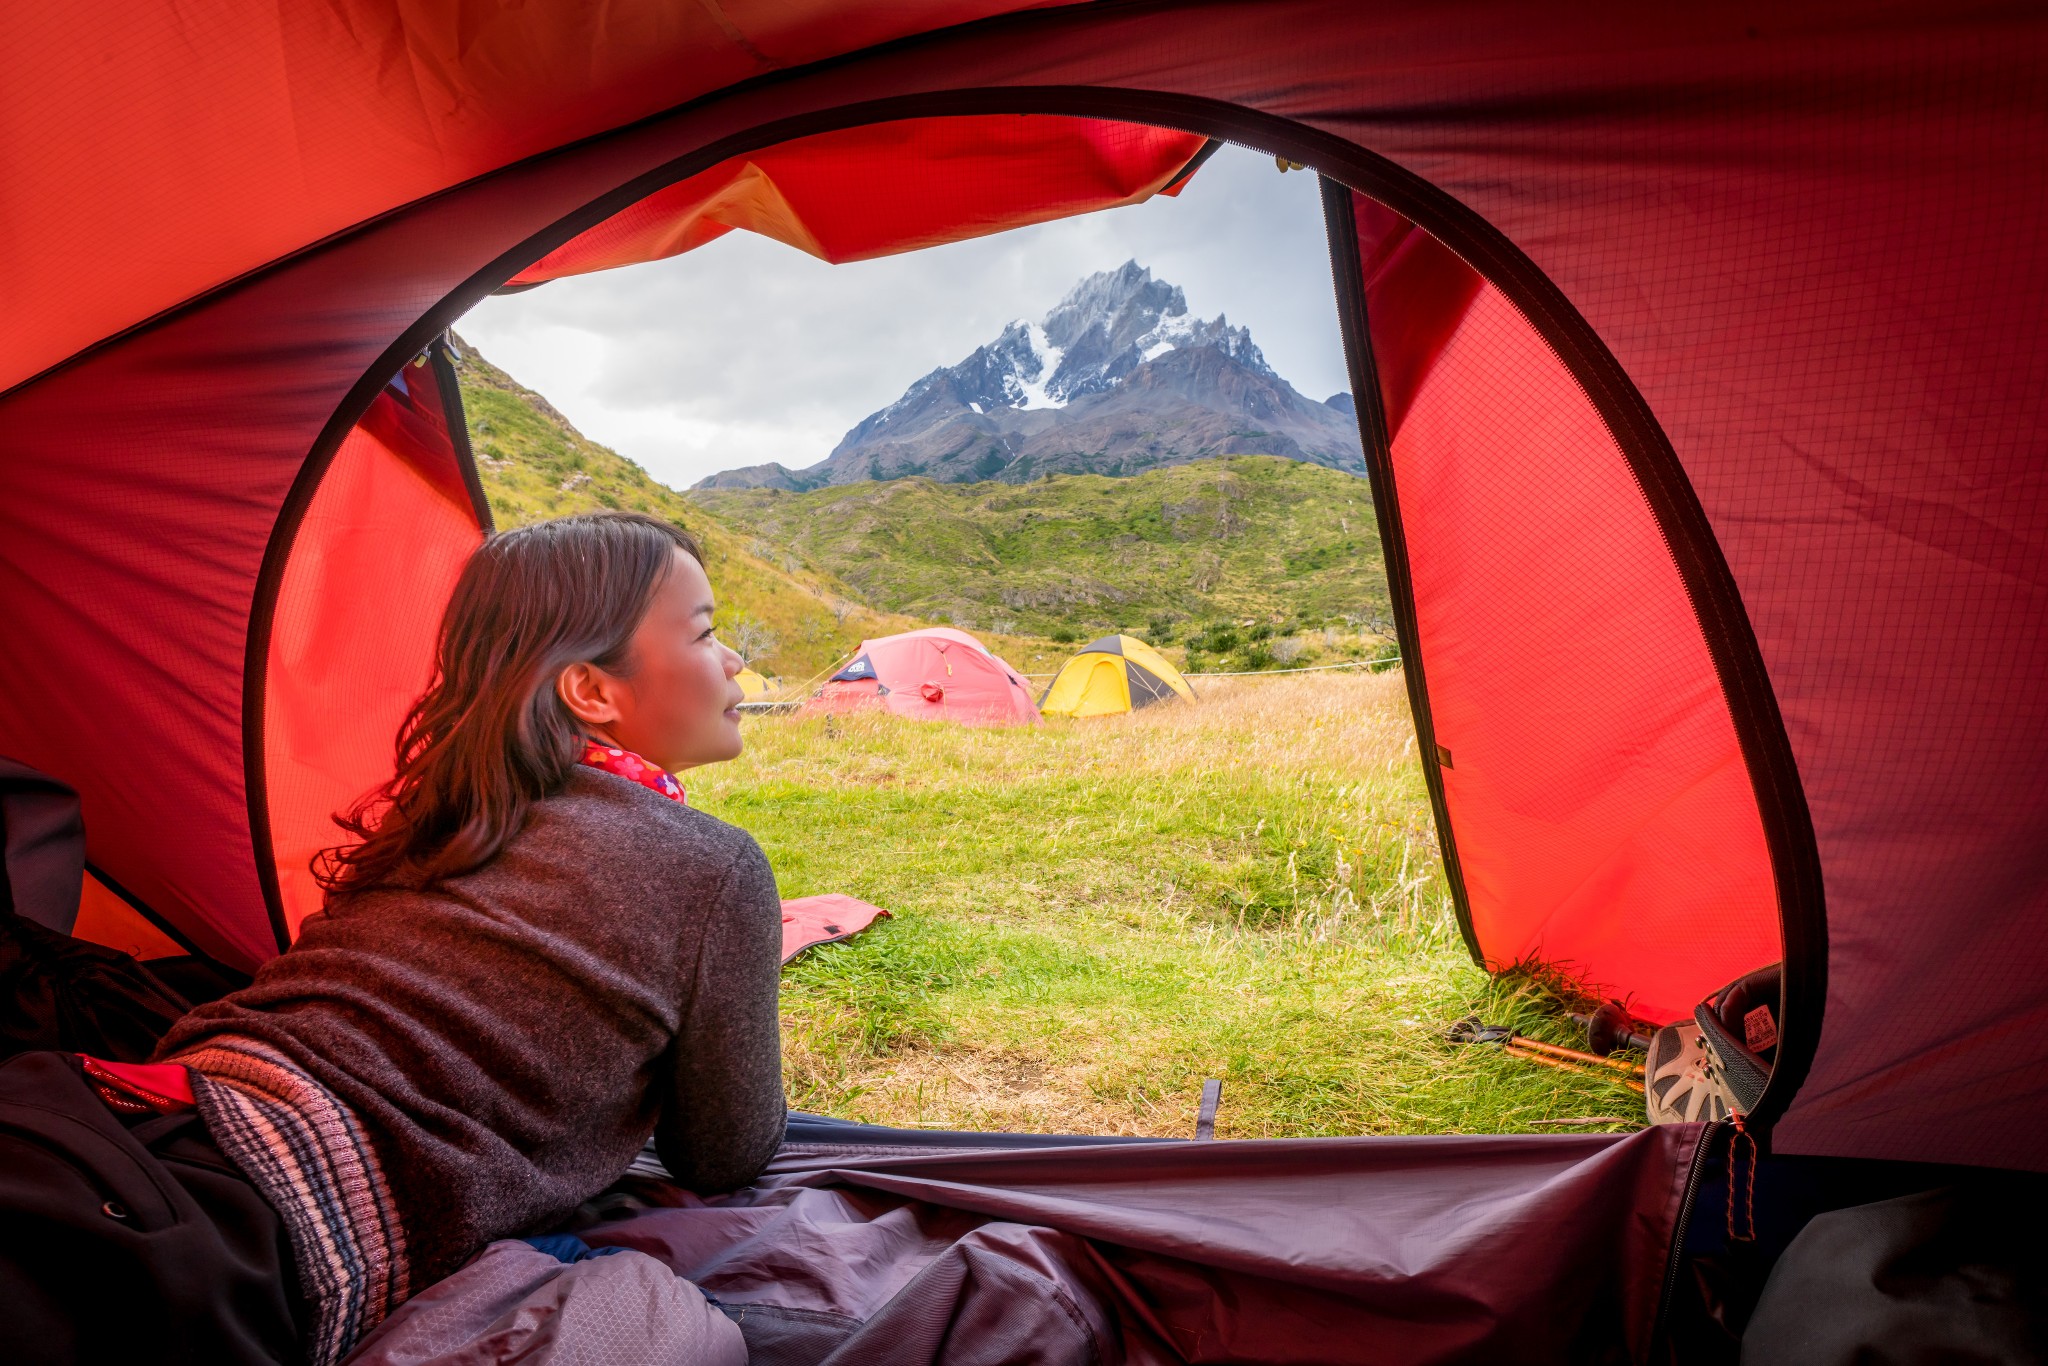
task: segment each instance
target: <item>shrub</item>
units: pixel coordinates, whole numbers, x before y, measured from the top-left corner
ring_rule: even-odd
[[[1079,638],[1078,632],[1070,626],[1064,624],[1053,627],[1048,636],[1053,642],[1061,644],[1070,644],[1076,642]]]

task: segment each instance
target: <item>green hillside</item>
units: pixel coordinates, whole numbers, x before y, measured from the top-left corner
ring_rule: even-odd
[[[472,446],[488,500],[501,530],[542,518],[602,507],[650,512],[686,527],[702,540],[719,605],[721,634],[763,672],[800,682],[831,664],[865,636],[907,629],[919,623],[869,609],[842,584],[752,536],[736,533],[622,456],[584,437],[540,395],[522,386],[458,338],[456,363]]]
[[[978,629],[1078,637],[1116,628],[1182,639],[1209,623],[1264,624],[1281,629],[1382,623],[1389,617],[1384,569],[1368,484],[1355,476],[1310,464],[1260,455],[1205,460],[1126,478],[1061,474],[1026,484],[942,484],[921,478],[838,486],[798,494],[779,490],[693,490],[686,496],[727,524],[793,553],[796,560],[838,579],[873,607]]]

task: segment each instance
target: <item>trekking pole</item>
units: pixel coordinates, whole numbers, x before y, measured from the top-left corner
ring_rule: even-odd
[[[1588,1076],[1603,1075],[1589,1070],[1583,1065],[1560,1058],[1548,1056],[1544,1053],[1517,1046],[1514,1041],[1502,1045],[1505,1052],[1513,1056],[1542,1065],[1580,1075]],[[1632,1077],[1614,1078],[1639,1094],[1645,1091],[1644,1083]]]
[[[1522,1035],[1512,1035],[1506,1042],[1511,1045],[1534,1050],[1558,1058],[1569,1059],[1579,1063],[1603,1066],[1632,1075],[1640,1075],[1643,1069],[1640,1065],[1546,1043]]]
[[[1573,1013],[1568,1017],[1587,1031],[1588,1047],[1594,1054],[1604,1057],[1620,1048],[1626,1047],[1639,1049],[1648,1054],[1651,1038],[1638,1030],[1637,1024],[1617,999],[1604,1002],[1590,1015]]]
[[[1546,1043],[1515,1033],[1510,1027],[1486,1025],[1474,1014],[1453,1023],[1444,1036],[1453,1043],[1499,1044],[1511,1055],[1546,1066],[1587,1075],[1606,1075],[1620,1071],[1622,1083],[1639,1092],[1644,1091],[1640,1068],[1630,1064]]]

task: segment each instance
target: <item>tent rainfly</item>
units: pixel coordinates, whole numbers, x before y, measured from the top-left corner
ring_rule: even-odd
[[[1120,633],[1093,641],[1061,667],[1038,704],[1042,714],[1080,717],[1124,713],[1176,698],[1193,701],[1196,694],[1177,669],[1146,642]]]
[[[862,641],[851,660],[830,676],[798,710],[801,715],[840,714],[857,711],[881,711],[910,719],[949,721],[970,725],[1037,724],[1040,719],[1023,678],[971,635],[950,627],[933,627]]]
[[[1886,1161],[2048,1170],[2048,495],[2040,444],[2047,427],[2048,10],[2038,5],[1812,4],[1769,16],[1725,6],[1265,3],[770,0],[446,7],[287,0],[257,24],[237,7],[138,2],[113,17],[19,4],[0,18],[0,141],[9,207],[0,245],[0,751],[79,791],[91,874],[77,928],[250,971],[284,949],[319,899],[304,869],[336,811],[387,773],[396,724],[431,673],[433,630],[462,560],[491,530],[440,337],[490,290],[681,252],[732,229],[764,233],[826,260],[864,259],[1172,193],[1215,138],[1242,142],[1321,176],[1334,285],[1448,896],[1475,960],[1566,962],[1662,1023],[1757,967],[1782,960],[1774,1065],[1744,1125],[1765,1151],[1755,1210],[1788,1230]],[[1665,1124],[1639,1133],[1117,1146],[817,1131],[801,1181],[1028,1224],[1036,1242],[978,1228],[975,1254],[1053,1275],[1140,1359],[1458,1360],[1647,1360],[1668,1342],[1726,1220],[1730,1125]]]

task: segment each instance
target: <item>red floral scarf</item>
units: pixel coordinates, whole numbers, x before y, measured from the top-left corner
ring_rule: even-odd
[[[675,777],[631,751],[586,740],[581,763],[628,779],[681,803],[686,804],[685,790]]]

